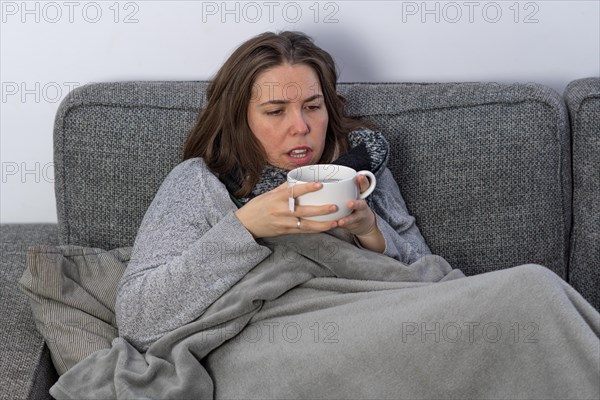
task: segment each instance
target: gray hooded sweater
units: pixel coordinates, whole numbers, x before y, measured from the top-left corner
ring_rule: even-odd
[[[200,317],[204,310],[271,253],[271,250],[250,234],[234,213],[238,209],[225,186],[207,167],[202,158],[191,158],[177,165],[164,180],[144,216],[135,240],[130,261],[119,284],[115,308],[119,334],[143,353],[155,341],[164,335]],[[409,265],[424,255],[431,253],[412,217],[408,212],[398,186],[386,165],[387,157],[376,172],[377,185],[368,202],[376,216],[377,224],[385,239],[384,254]],[[334,228],[327,233],[362,247],[354,236],[341,228]]]

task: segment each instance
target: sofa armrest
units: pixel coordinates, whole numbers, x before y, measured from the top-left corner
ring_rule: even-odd
[[[600,284],[600,179],[600,160],[598,156],[600,150],[600,78],[586,78],[570,82],[565,91],[564,96],[570,117],[572,141],[573,185],[573,223],[568,278],[568,282],[584,296],[596,309],[600,310],[600,292],[598,288]]]
[[[0,380],[0,398],[23,399],[52,399],[48,389],[59,379],[51,360],[49,351],[42,337],[36,329],[28,298],[16,286],[26,267],[26,254],[28,246],[36,244],[58,245],[58,233],[57,224],[0,224],[0,308],[2,316],[0,334],[0,369],[2,373]]]

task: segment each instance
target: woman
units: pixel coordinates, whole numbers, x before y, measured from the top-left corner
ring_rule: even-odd
[[[343,100],[336,92],[337,75],[332,57],[299,32],[264,33],[243,43],[228,59],[209,86],[207,102],[184,147],[184,161],[175,167],[160,187],[141,224],[130,261],[118,289],[116,312],[120,335],[141,352],[170,333],[205,316],[205,311],[251,274],[272,252],[267,240],[325,232],[357,247],[366,257],[377,254],[413,266],[431,254],[406,206],[387,165],[389,143],[367,123],[345,117]],[[389,379],[368,391],[358,392],[363,374],[351,372],[342,387],[326,393],[329,379],[340,379],[340,373],[308,369],[293,372],[299,375],[268,384],[243,376],[255,367],[264,368],[265,381],[286,366],[279,364],[273,370],[246,353],[249,346],[229,341],[212,353],[208,360],[219,395],[237,397],[234,391],[226,392],[230,381],[252,382],[255,392],[247,395],[325,397],[375,395],[426,397],[575,397],[599,392],[593,382],[598,373],[592,354],[598,350],[596,312],[569,287],[555,275],[540,266],[527,266],[508,271],[457,280],[415,291],[391,291],[375,300],[395,299],[394,307],[364,308],[360,324],[348,319],[346,327],[382,323],[402,330],[402,349],[396,354],[384,345],[396,339],[387,330],[366,341],[351,335],[345,338],[352,346],[342,352],[348,361],[339,363],[350,369],[360,360]],[[508,325],[515,314],[512,301],[518,301],[522,319],[537,317],[547,305],[552,311],[539,319],[546,343],[533,347],[504,347],[501,358],[485,359],[499,348],[480,340],[486,347],[474,349],[472,342],[450,348],[451,343],[404,342],[433,315],[449,317],[452,329],[469,328],[469,335],[480,323],[469,320],[476,312],[496,311],[498,320]],[[287,172],[298,166],[329,162],[372,171],[378,179],[375,191],[365,200],[349,201],[352,214],[336,221],[318,222],[304,218],[334,212],[335,206],[297,206],[290,212],[289,199],[321,188],[316,182],[296,186],[292,193],[285,182]],[[360,293],[347,293],[344,301],[354,298],[339,321],[365,305]],[[563,375],[547,368],[565,365],[575,360],[577,366]],[[401,382],[407,392],[390,395],[391,382]],[[457,364],[470,374],[483,374],[471,378],[450,369]],[[394,318],[375,318],[380,309],[394,313]],[[295,386],[295,379],[311,381],[310,389]],[[365,343],[380,350],[375,357],[362,347]],[[579,336],[572,350],[565,344],[571,336]],[[362,191],[368,186],[367,177],[357,177]],[[555,328],[560,322],[570,326],[571,333]],[[432,361],[443,355],[451,358],[452,362]],[[310,374],[327,372],[322,382]],[[464,318],[467,325],[458,326],[455,318]],[[459,270],[446,276],[461,277]],[[264,357],[272,346],[259,351]],[[529,303],[530,296],[542,296]]]
[[[288,189],[285,183],[275,190],[266,191],[265,187],[272,186],[273,179],[281,179],[283,172],[304,165],[331,162],[349,150],[348,132],[370,125],[345,117],[343,100],[336,93],[337,76],[333,59],[304,35],[288,32],[278,35],[267,33],[250,40],[236,50],[218,73],[209,91],[207,107],[189,137],[184,153],[184,159],[201,156],[210,170],[221,176],[234,196],[242,197],[245,205],[249,194],[253,199],[235,214],[255,238],[294,233],[313,233],[341,227],[354,234],[362,245],[374,251],[384,252],[384,240],[381,230],[377,227],[375,215],[363,200],[354,202],[349,206],[356,211],[349,217],[332,223],[315,222],[301,219],[306,216],[327,214],[334,211],[333,206],[299,207],[293,215],[288,212]],[[364,131],[355,134],[355,139],[370,144],[374,161],[364,167],[386,169],[387,144],[382,135]],[[317,184],[296,188],[295,197],[307,192],[320,189]],[[364,176],[359,176],[360,189],[365,191],[369,184]]]
[[[382,134],[362,127],[367,124],[346,117],[343,111],[344,103],[336,92],[336,72],[333,58],[300,33],[285,32],[278,35],[266,33],[247,41],[234,52],[217,74],[208,90],[208,103],[190,134],[184,150],[184,162],[177,166],[165,180],[145,216],[136,238],[132,259],[121,282],[116,308],[120,333],[142,351],[164,334],[192,320],[262,259],[243,255],[268,251],[259,238],[298,233],[310,234],[339,228],[352,236],[357,246],[375,251],[409,264],[430,251],[407,209],[391,172],[387,169],[388,145]],[[335,205],[299,206],[291,214],[288,201],[292,194],[285,181],[287,171],[302,165],[331,162],[337,159],[338,163],[372,171],[377,177],[377,188],[368,199],[349,202],[352,214],[338,221],[322,222],[307,220],[302,217],[335,212]],[[319,189],[319,183],[297,185],[292,193],[294,197]],[[224,193],[223,183],[234,201],[218,201],[214,195],[217,187]],[[220,253],[242,251],[230,260],[223,260]],[[358,177],[362,192],[368,187],[367,177]]]

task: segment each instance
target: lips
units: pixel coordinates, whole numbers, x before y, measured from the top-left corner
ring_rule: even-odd
[[[311,156],[312,152],[311,148],[307,146],[300,146],[292,149],[287,153],[287,157],[289,161],[295,164],[299,165],[303,165],[310,161]]]
[[[311,150],[310,147],[306,146],[301,146],[291,149],[287,154],[291,156],[297,156],[306,154],[307,152]]]

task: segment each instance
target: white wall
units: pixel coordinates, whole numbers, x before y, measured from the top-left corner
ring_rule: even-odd
[[[244,40],[266,30],[294,29],[307,32],[338,60],[342,81],[445,82],[453,81],[534,82],[545,84],[562,93],[567,83],[573,79],[600,75],[600,9],[598,1],[511,1],[321,1],[202,2],[198,1],[2,1],[1,48],[1,209],[0,222],[56,222],[52,135],[54,116],[59,103],[69,89],[86,83],[121,80],[209,80],[231,51]]]

